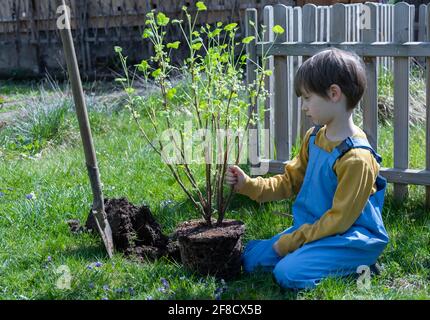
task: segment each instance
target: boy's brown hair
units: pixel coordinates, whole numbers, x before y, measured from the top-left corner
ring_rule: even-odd
[[[362,60],[358,56],[353,53],[334,48],[330,48],[316,54],[304,62],[299,68],[295,76],[294,87],[297,96],[301,96],[303,90],[315,93],[325,98],[329,98],[327,91],[334,84],[338,85],[347,99],[347,110],[355,109],[363,95],[367,85],[365,69]]]

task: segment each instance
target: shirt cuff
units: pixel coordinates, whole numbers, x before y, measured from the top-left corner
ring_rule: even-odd
[[[251,178],[247,176],[246,175],[244,184],[241,189],[237,190],[237,194],[238,193],[245,195],[254,200],[256,199],[258,194],[260,193],[261,185],[260,180],[259,182],[257,178]]]
[[[285,234],[287,235],[282,235],[278,240],[278,249],[281,256],[284,256],[294,251],[295,251],[294,244],[289,234]]]

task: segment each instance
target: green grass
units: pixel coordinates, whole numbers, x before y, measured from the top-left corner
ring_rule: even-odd
[[[37,157],[21,156],[29,150],[15,151],[2,144],[0,151],[0,265],[0,299],[213,299],[215,290],[222,285],[217,279],[192,274],[179,265],[165,258],[153,263],[139,263],[126,259],[119,253],[109,260],[99,239],[89,234],[72,235],[69,231],[66,221],[75,217],[85,222],[92,201],[90,188],[74,115],[69,112],[61,121],[63,125],[57,139]],[[428,299],[430,295],[430,212],[424,208],[424,187],[410,186],[410,199],[398,205],[392,198],[392,187],[390,185],[383,214],[391,240],[380,259],[384,269],[380,276],[373,278],[370,290],[360,291],[355,280],[326,279],[314,290],[295,292],[282,292],[269,273],[245,274],[235,281],[228,282],[222,299]],[[94,128],[95,142],[105,197],[126,197],[135,205],[148,204],[166,233],[171,233],[178,222],[197,217],[191,205],[159,159],[140,136],[128,113],[123,111],[117,113],[91,111],[90,115]],[[245,243],[251,239],[268,238],[290,226],[292,220],[272,212],[290,212],[291,200],[259,205],[242,196],[236,196],[226,217],[243,220],[246,224]],[[411,129],[411,165],[422,168],[424,162],[423,135],[420,127]],[[381,126],[379,151],[385,159],[384,166],[392,166],[392,128]],[[62,274],[58,272],[60,266],[68,266],[71,276],[71,290],[59,290],[56,285]],[[168,279],[172,291],[164,293],[157,290],[162,286],[161,278]],[[104,263],[101,267],[89,270],[87,266],[97,261]],[[37,196],[32,201],[25,197],[32,192]]]

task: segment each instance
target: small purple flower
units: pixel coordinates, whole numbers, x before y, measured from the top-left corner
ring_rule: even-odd
[[[89,283],[89,287],[90,289],[94,289],[95,285],[94,287],[94,283]]]
[[[35,192],[31,192],[31,193],[26,195],[26,199],[30,200],[35,199],[36,199],[36,197],[34,193]]]
[[[153,297],[152,296],[148,296],[147,295],[146,300],[153,300]]]
[[[224,291],[223,288],[218,287],[217,289],[216,287],[215,294],[215,295],[220,294]]]
[[[103,297],[102,300],[110,300],[106,297]]]
[[[52,261],[52,257],[50,256],[48,256],[47,259],[48,262],[51,262]]]
[[[130,295],[134,295],[135,291],[134,288],[130,287],[128,290]]]
[[[115,293],[119,293],[118,294],[123,292],[124,290],[121,288],[117,288],[116,290],[115,288]]]
[[[109,290],[109,286],[107,285],[103,285],[103,290],[108,291]]]
[[[97,268],[102,266],[103,264],[101,262],[97,261],[98,262],[95,262],[94,266],[97,267]]]
[[[158,291],[162,293],[166,293],[167,291],[165,287],[160,287],[159,286]]]
[[[163,286],[165,289],[169,289],[170,288],[170,284],[169,283],[165,278],[161,278],[161,282]]]
[[[3,197],[4,195],[4,193],[2,192],[0,192],[0,197]]]
[[[215,300],[221,300],[221,293],[217,293],[215,296]]]
[[[93,269],[92,265],[88,265],[87,268],[88,270],[92,270]]]

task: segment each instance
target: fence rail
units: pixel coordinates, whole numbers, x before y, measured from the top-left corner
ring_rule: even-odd
[[[399,200],[407,198],[408,184],[426,185],[426,206],[430,208],[430,38],[428,20],[430,10],[424,4],[420,8],[420,23],[414,24],[414,7],[403,2],[392,5],[382,5],[373,3],[345,5],[341,4],[323,7],[308,4],[301,8],[288,7],[284,5],[266,6],[263,13],[265,23],[268,27],[268,33],[263,40],[248,46],[250,57],[258,61],[258,57],[264,55],[270,56],[266,68],[273,70],[272,75],[265,81],[269,96],[264,105],[264,127],[269,133],[268,144],[257,140],[259,153],[260,165],[268,165],[270,173],[283,173],[285,164],[291,159],[291,149],[297,137],[302,136],[311,125],[299,111],[300,100],[293,91],[293,77],[299,65],[310,56],[325,48],[334,47],[355,52],[362,57],[365,63],[368,86],[363,98],[363,127],[373,148],[377,149],[378,141],[378,74],[382,65],[388,64],[387,68],[392,69],[394,78],[394,168],[381,168],[381,174],[390,182],[394,184],[394,197]],[[423,57],[426,66],[426,132],[425,151],[426,167],[421,170],[409,169],[409,74],[411,57]],[[275,24],[285,27],[288,32],[274,41],[273,28]],[[247,19],[257,20],[257,9],[248,9]],[[421,42],[413,42],[414,29],[417,25]],[[360,20],[365,12],[368,21]],[[359,26],[358,21],[370,24]],[[260,114],[259,106],[254,112]],[[379,23],[382,21],[391,21],[388,23]],[[255,71],[248,69],[248,74]],[[423,27],[425,21],[425,33]]]

